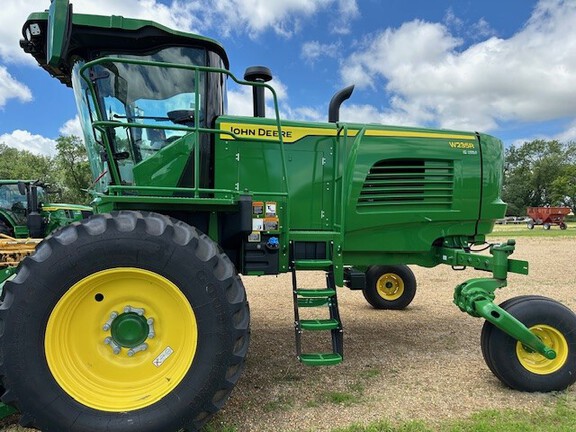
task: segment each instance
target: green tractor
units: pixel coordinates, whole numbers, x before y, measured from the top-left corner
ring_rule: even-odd
[[[17,238],[43,238],[55,230],[76,221],[82,220],[92,214],[92,207],[71,204],[51,203],[48,199],[49,188],[39,181],[7,180],[0,180],[0,233]]]
[[[296,357],[305,365],[335,365],[343,360],[343,326],[338,311],[337,292],[342,286],[361,291],[372,307],[399,310],[411,304],[417,284],[407,265],[468,267],[482,271],[484,276],[463,282],[455,288],[454,301],[463,312],[486,319],[480,340],[486,364],[505,385],[521,391],[554,391],[568,388],[576,379],[576,316],[566,306],[539,296],[520,296],[496,306],[495,291],[506,286],[508,272],[528,274],[528,262],[511,259],[515,241],[488,245],[490,254],[477,253],[507,206],[500,199],[503,170],[502,141],[482,133],[346,123],[339,120],[339,107],[352,94],[352,87],[337,93],[330,102],[328,122],[310,123],[281,120],[268,68],[248,67],[242,81],[230,74],[226,51],[215,41],[148,22],[120,17],[73,14],[68,0],[53,0],[49,11],[31,14],[23,27],[22,47],[49,73],[74,91],[93,175],[96,215],[65,227],[43,241],[34,254],[22,261],[13,278],[5,283],[0,315],[0,374],[5,391],[1,401],[21,411],[21,424],[51,431],[167,432],[200,429],[224,404],[241,375],[249,344],[249,308],[241,276],[292,274],[292,286],[285,291],[294,298]],[[253,87],[253,117],[225,115],[227,80]],[[303,271],[325,271],[326,287],[300,288],[297,276]],[[275,118],[265,118],[265,89],[271,92]],[[310,338],[325,339],[325,349],[310,350]]]

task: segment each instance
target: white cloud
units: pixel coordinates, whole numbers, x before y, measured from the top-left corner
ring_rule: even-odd
[[[269,83],[274,89],[277,95],[280,115],[281,119],[285,119],[307,121],[325,121],[326,116],[320,113],[319,109],[308,107],[300,107],[294,108],[290,106],[288,94],[288,88],[276,77]],[[253,102],[252,87],[246,86],[240,86],[229,89],[228,94],[228,114],[240,116],[253,116]],[[269,91],[266,91],[266,118],[275,118],[275,112],[272,95]]]
[[[212,31],[225,35],[245,33],[255,37],[270,28],[278,34],[289,37],[300,30],[303,20],[311,17],[321,11],[336,6],[337,13],[335,20],[330,25],[335,33],[348,33],[350,22],[359,16],[356,0],[215,0],[208,5],[204,0],[173,0],[168,6],[157,0],[101,0],[97,1],[83,0],[74,0],[73,5],[75,13],[103,15],[118,15],[126,17],[152,20],[176,29],[197,33],[204,33]],[[24,53],[19,46],[19,41],[22,37],[21,29],[29,13],[40,11],[49,6],[49,1],[38,3],[38,0],[3,0],[0,18],[0,58],[5,62],[23,62],[34,63],[32,57]]]
[[[567,129],[554,136],[553,139],[557,140],[561,142],[567,143],[569,142],[576,143],[576,121],[572,122]]]
[[[335,58],[338,56],[339,51],[341,47],[341,44],[337,42],[328,44],[324,44],[318,41],[311,41],[304,43],[301,49],[301,57],[306,61],[311,64],[324,57]]]
[[[35,62],[31,56],[25,54],[19,46],[19,41],[22,37],[21,28],[30,12],[41,10],[38,6],[38,0],[21,0],[17,1],[13,0],[5,0],[2,4],[2,12],[0,15],[0,59],[7,62],[22,61],[28,61],[31,65]]]
[[[451,34],[444,25],[416,20],[405,24],[396,29],[388,29],[368,40],[362,49],[343,62],[341,74],[345,83],[355,82],[361,87],[384,88],[391,99],[391,108],[400,110],[399,114],[412,118],[412,123],[438,125],[442,127],[487,130],[496,128],[499,120],[542,121],[574,115],[576,111],[576,40],[576,2],[567,0],[541,0],[536,7],[531,18],[521,30],[509,39],[491,38],[459,51],[463,41]]]
[[[359,9],[356,0],[338,0],[338,9],[335,17],[332,23],[332,27],[331,32],[335,34],[349,34],[351,31],[351,22],[360,16]]]
[[[517,138],[512,142],[511,142],[514,146],[518,147],[526,142],[530,142],[536,140],[543,140],[547,141],[556,140],[563,143],[576,143],[576,120],[574,120],[563,130],[555,134],[535,134],[531,136],[528,136]]]
[[[477,22],[471,23],[457,16],[454,12],[452,8],[449,8],[444,16],[443,23],[452,31],[465,37],[471,40],[477,41],[491,37],[496,35],[497,33],[490,25],[488,21],[484,18],[480,18]]]
[[[234,85],[229,88],[227,95],[228,97],[228,114],[242,116],[253,116],[253,94],[251,86],[242,86]],[[285,105],[288,98],[288,91],[286,86],[276,77],[271,81],[267,83],[274,88],[277,98],[279,106]],[[270,118],[275,117],[275,111],[273,105],[273,98],[272,93],[267,89],[265,94],[266,102],[266,117]]]
[[[6,104],[7,100],[15,98],[23,102],[27,102],[32,100],[32,94],[29,88],[23,84],[14,79],[7,70],[6,68],[0,65],[0,109]]]
[[[234,89],[230,88],[227,95],[228,103],[228,114],[240,116],[253,116],[253,99],[251,87],[246,86],[242,86]]]
[[[215,0],[213,3],[211,24],[225,34],[246,32],[253,37],[270,28],[278,34],[288,37],[300,30],[302,19],[314,15],[319,11],[334,3],[334,0]]]
[[[32,135],[29,131],[21,130],[14,130],[13,132],[0,135],[0,142],[19,150],[25,150],[35,154],[53,156],[56,154],[56,141],[51,139],[46,138],[40,135]]]
[[[60,134],[66,136],[73,135],[83,139],[83,134],[80,122],[79,116],[76,114],[75,118],[68,120],[59,130]]]

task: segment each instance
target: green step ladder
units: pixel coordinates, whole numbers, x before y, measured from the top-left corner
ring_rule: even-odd
[[[298,259],[291,260],[291,266],[294,304],[296,350],[299,361],[306,365],[315,366],[335,365],[341,363],[343,359],[343,330],[338,308],[336,289],[333,270],[333,261],[329,259]],[[302,353],[302,336],[303,332],[312,332],[319,335],[329,332],[333,352],[313,353]],[[315,270],[321,270],[326,272],[326,288],[299,288],[296,274],[298,270],[308,271]],[[328,308],[328,318],[314,319],[300,319],[300,308]]]

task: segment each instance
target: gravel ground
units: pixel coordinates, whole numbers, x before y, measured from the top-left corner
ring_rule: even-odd
[[[366,303],[361,292],[339,289],[340,308],[345,330],[345,362],[338,366],[315,368],[300,365],[295,358],[290,275],[244,279],[252,312],[252,342],[245,372],[225,407],[212,422],[236,427],[240,431],[326,431],[333,428],[385,419],[394,422],[418,419],[434,424],[445,419],[465,417],[478,410],[512,408],[530,410],[553,404],[558,395],[520,393],[506,388],[492,374],[483,361],[479,343],[482,321],[462,314],[452,302],[453,288],[466,279],[486,275],[470,270],[456,272],[445,266],[432,269],[413,267],[418,281],[418,292],[412,304],[405,311],[376,311]],[[498,293],[497,302],[522,294],[539,294],[557,299],[576,311],[576,292],[575,239],[563,238],[519,239],[514,258],[529,260],[530,276],[510,275],[509,286]],[[323,287],[324,279],[321,273],[301,273],[300,282],[303,287]],[[571,403],[576,399],[576,386],[566,392]],[[5,431],[28,431],[12,425]]]

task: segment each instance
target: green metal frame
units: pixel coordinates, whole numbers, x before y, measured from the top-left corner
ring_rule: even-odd
[[[103,132],[108,128],[134,127],[144,129],[151,128],[186,132],[193,133],[194,144],[193,151],[198,155],[200,133],[206,133],[233,137],[235,139],[241,138],[233,132],[210,128],[203,128],[199,126],[199,73],[219,73],[229,77],[238,84],[269,89],[272,95],[275,114],[275,119],[280,147],[280,153],[284,182],[284,190],[278,192],[278,194],[288,195],[287,169],[277,95],[273,87],[265,83],[239,80],[229,71],[225,69],[192,65],[187,65],[111,57],[103,57],[86,63],[80,70],[81,75],[90,90],[92,97],[96,100],[96,91],[93,84],[85,72],[93,66],[112,62],[146,66],[192,70],[196,75],[194,90],[196,95],[195,112],[195,127],[179,126],[155,126],[114,121],[106,121],[101,118],[93,122],[93,127]],[[194,161],[194,188],[162,188],[151,186],[120,186],[122,182],[116,166],[112,163],[113,169],[112,176],[115,186],[110,187],[107,194],[96,194],[100,198],[99,202],[107,201],[110,196],[111,201],[119,201],[118,197],[128,191],[132,194],[142,192],[144,196],[158,191],[171,192],[190,192],[194,196],[186,198],[187,203],[193,204],[210,205],[214,204],[219,205],[236,204],[235,200],[223,199],[219,201],[200,197],[202,193],[228,194],[236,197],[244,193],[242,191],[226,189],[205,189],[199,187],[199,158],[195,156]],[[105,133],[103,133],[106,153],[110,161],[114,160],[113,150]],[[180,203],[182,201],[166,199],[164,203],[171,204]],[[163,200],[156,196],[152,200]],[[97,110],[97,117],[102,114]],[[137,199],[143,199],[142,195]]]
[[[507,276],[508,272],[523,274],[528,274],[528,263],[525,261],[509,259],[515,248],[515,240],[509,240],[504,244],[498,244],[490,247],[490,256],[474,254],[460,250],[456,250],[444,247],[438,249],[437,253],[445,264],[456,266],[469,266],[479,270],[492,271],[493,278],[477,278],[471,279],[457,286],[454,293],[454,303],[463,311],[474,317],[482,317],[507,334],[519,341],[524,345],[550,359],[554,359],[556,355],[555,351],[546,345],[522,323],[493,302],[495,298],[495,291],[507,285]]]

